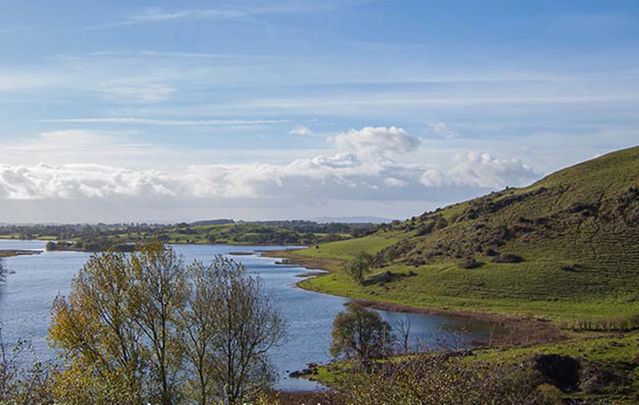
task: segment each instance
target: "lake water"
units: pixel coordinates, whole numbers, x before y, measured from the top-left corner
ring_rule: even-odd
[[[176,251],[183,255],[186,263],[197,260],[207,264],[218,254],[228,255],[233,252],[252,252],[252,255],[228,256],[243,263],[249,273],[261,278],[265,287],[271,291],[288,326],[288,336],[285,342],[271,352],[271,358],[280,377],[277,388],[292,391],[317,389],[318,385],[310,381],[288,377],[289,372],[305,368],[308,362],[322,363],[330,360],[329,350],[332,322],[337,313],[344,309],[347,299],[299,289],[296,284],[310,270],[297,266],[275,264],[279,259],[260,257],[259,251],[284,249],[286,247],[242,247],[222,245],[175,245]],[[50,319],[51,303],[58,294],[64,295],[68,293],[72,279],[91,254],[79,252],[45,252],[38,255],[12,257],[5,259],[5,265],[11,273],[6,283],[0,287],[0,320],[3,325],[3,337],[5,342],[10,343],[20,339],[29,339],[38,360],[46,360],[56,357],[47,342],[47,331]],[[378,311],[393,326],[406,318],[410,319],[411,327],[410,344],[414,347],[426,345],[437,346],[459,344],[459,334],[463,331],[465,344],[487,338],[492,328],[491,324],[459,317],[451,317]],[[13,249],[45,250],[43,241],[24,241],[0,240],[0,250]]]

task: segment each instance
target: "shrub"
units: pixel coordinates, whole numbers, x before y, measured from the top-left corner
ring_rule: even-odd
[[[476,261],[474,257],[469,257],[464,260],[459,266],[460,268],[465,269],[472,269],[480,267],[483,264],[477,261]]]
[[[391,361],[380,364],[365,373],[348,373],[341,382],[339,387],[345,403],[352,404],[529,404],[538,403],[539,393],[536,388],[539,382],[533,370],[516,365],[469,363],[454,354],[420,354],[406,361]]]
[[[539,372],[545,381],[563,390],[568,391],[574,390],[578,387],[581,368],[579,361],[569,356],[565,356],[554,354],[545,354],[534,357],[534,369]]]
[[[521,256],[514,254],[507,253],[503,253],[499,255],[498,255],[493,258],[493,262],[498,263],[519,263],[524,261],[524,260]]]

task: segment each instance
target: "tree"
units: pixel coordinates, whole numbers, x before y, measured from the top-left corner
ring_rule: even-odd
[[[188,397],[202,404],[224,402],[234,404],[254,398],[272,382],[267,353],[284,335],[284,323],[259,281],[246,275],[242,266],[219,256],[209,267],[196,263],[187,268],[173,250],[157,240],[141,246],[132,254],[109,252],[92,256],[75,279],[69,296],[56,298],[52,312],[52,322],[49,332],[51,343],[61,350],[64,366],[55,376],[53,390],[57,400],[63,403],[90,403],[137,404],[147,402],[165,404],[179,403]]]
[[[202,405],[210,403],[215,394],[212,389],[211,357],[217,343],[218,333],[212,304],[216,297],[215,285],[212,274],[203,264],[196,262],[189,269],[189,292],[186,298],[186,306],[180,309],[179,329],[182,336],[183,352],[192,368],[193,374],[187,389],[188,395]]]
[[[144,397],[143,388],[146,352],[141,331],[131,319],[129,311],[131,288],[131,265],[122,253],[104,253],[90,258],[73,282],[69,297],[57,297],[52,307],[52,324],[49,331],[49,336],[53,346],[60,349],[66,367],[56,378],[55,390],[62,402],[75,403],[89,402],[106,403],[141,403]]]
[[[373,256],[368,253],[364,252],[360,252],[350,261],[348,263],[346,267],[347,271],[356,282],[362,283],[365,274],[367,274],[371,269],[373,258]]]
[[[50,372],[51,370],[48,364],[43,364],[34,359],[32,365],[28,367],[25,365],[29,362],[23,356],[33,349],[32,348],[29,341],[24,340],[20,340],[11,346],[7,345],[3,339],[2,334],[2,325],[0,325],[0,404],[44,404],[53,403],[50,384],[51,383]]]
[[[205,322],[212,322],[216,334],[212,339],[212,344],[206,348],[207,363],[205,372],[212,383],[213,399],[218,402],[222,401],[232,404],[239,404],[256,397],[258,393],[269,387],[274,378],[267,353],[275,345],[282,340],[285,334],[285,323],[258,279],[246,275],[242,265],[219,256],[210,267],[198,269],[196,264],[195,272],[200,273],[204,282],[201,287],[206,291],[192,297],[190,303],[192,307],[206,307],[209,312],[206,317],[199,317]]]
[[[178,395],[175,385],[181,365],[180,342],[175,326],[178,308],[184,305],[184,266],[173,250],[156,241],[140,247],[139,252],[129,256],[112,252],[92,256],[74,281],[69,298],[57,297],[53,306],[53,320],[49,333],[52,343],[62,351],[68,367],[58,377],[60,393],[81,396],[70,401],[80,401],[84,392],[112,403],[140,402],[145,399],[164,404],[174,403]]]
[[[5,266],[4,259],[0,258],[0,283],[2,283],[6,281],[7,274],[8,272]]]
[[[411,331],[412,323],[410,316],[406,315],[397,321],[396,326],[396,330],[398,331],[401,341],[400,340],[401,346],[401,350],[406,354],[409,350],[409,343]]]
[[[131,285],[128,303],[129,316],[141,332],[150,347],[145,353],[147,362],[154,382],[152,392],[161,404],[172,404],[178,396],[176,387],[182,365],[181,344],[176,325],[180,309],[184,307],[186,296],[186,283],[185,266],[174,250],[156,240],[140,247],[139,252],[132,254],[130,259]]]
[[[338,313],[333,323],[331,353],[335,357],[342,355],[348,359],[355,359],[367,369],[372,359],[385,356],[390,350],[394,339],[391,333],[391,326],[376,312],[370,311],[356,303],[351,303],[345,312]]]

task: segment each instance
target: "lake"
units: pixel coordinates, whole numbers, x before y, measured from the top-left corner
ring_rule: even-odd
[[[348,299],[304,290],[297,287],[296,283],[304,276],[309,274],[309,270],[300,266],[275,264],[280,260],[260,256],[259,251],[287,249],[283,247],[209,245],[175,245],[175,250],[182,255],[187,263],[196,260],[207,263],[220,253],[243,263],[249,273],[261,278],[264,285],[273,295],[288,326],[288,335],[286,341],[272,351],[271,358],[280,378],[276,388],[283,390],[296,391],[319,389],[318,385],[310,381],[288,377],[289,372],[302,369],[310,362],[322,363],[330,360],[329,351],[332,321],[338,312],[344,309]],[[65,295],[69,292],[72,279],[91,254],[80,252],[44,252],[38,255],[20,256],[5,259],[5,265],[11,273],[5,284],[0,287],[0,320],[3,325],[3,340],[10,344],[19,339],[29,339],[38,360],[47,360],[56,357],[47,342],[47,331],[50,319],[50,307],[57,294]],[[464,337],[462,344],[469,345],[474,341],[487,339],[492,328],[490,323],[459,317],[400,313],[385,311],[378,311],[393,327],[405,318],[410,319],[411,327],[410,343],[412,347],[458,345],[461,332]],[[45,241],[0,240],[0,250],[15,249],[44,250]],[[228,255],[238,251],[252,253],[249,255]]]

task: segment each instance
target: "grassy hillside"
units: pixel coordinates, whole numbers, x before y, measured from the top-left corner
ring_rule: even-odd
[[[303,282],[306,288],[342,295],[426,307],[517,313],[546,317],[570,326],[591,329],[623,328],[634,326],[639,318],[639,146],[617,152],[559,171],[525,188],[510,188],[384,227],[373,235],[361,239],[325,244],[320,247],[296,252],[293,259],[323,259],[332,274]],[[342,272],[343,263],[360,250],[375,254],[375,269],[368,282],[360,286]],[[404,276],[384,279],[374,276],[382,271]]]

